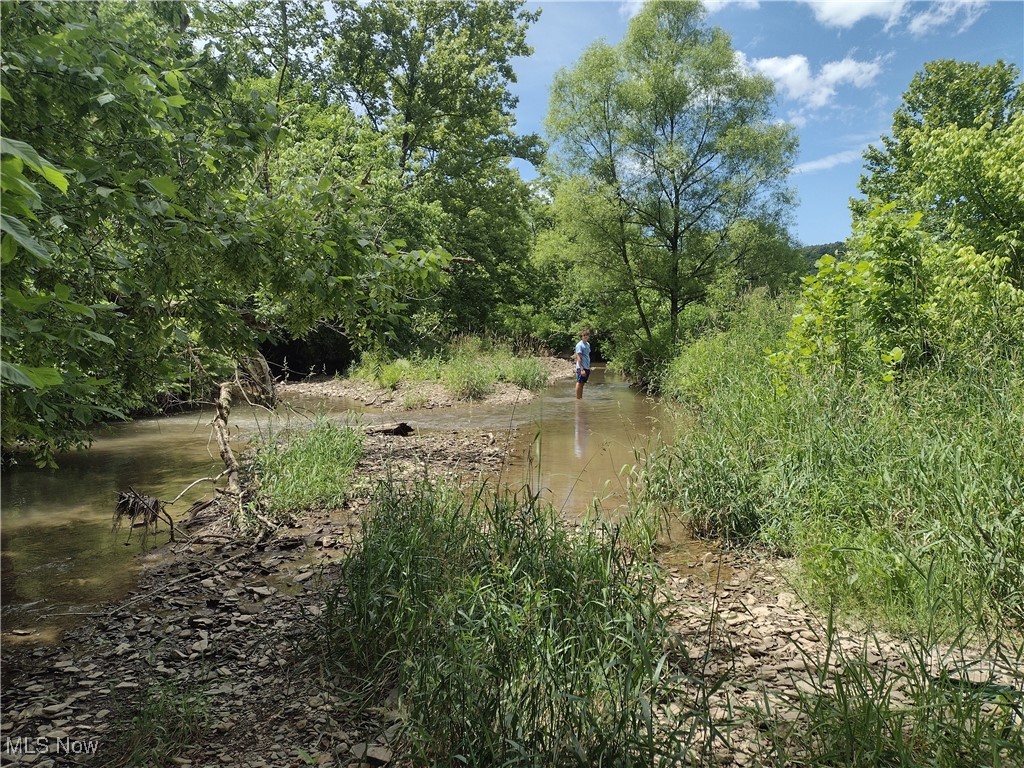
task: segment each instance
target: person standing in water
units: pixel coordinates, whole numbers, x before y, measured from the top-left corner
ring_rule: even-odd
[[[591,349],[589,343],[589,339],[590,333],[588,328],[581,331],[581,337],[575,348],[574,361],[576,376],[576,399],[582,399],[584,385],[588,381],[591,370]]]

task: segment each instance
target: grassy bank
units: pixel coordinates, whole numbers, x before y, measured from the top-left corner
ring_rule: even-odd
[[[393,359],[378,355],[368,355],[350,372],[353,377],[372,382],[385,389],[396,390],[403,382],[422,381],[441,382],[455,398],[468,400],[481,398],[491,393],[498,382],[507,382],[532,391],[541,389],[547,383],[547,370],[537,359],[516,355],[510,346],[494,340],[466,336],[456,340],[438,353]]]
[[[765,353],[782,345],[791,309],[787,304],[752,295],[745,300],[727,328],[689,346],[674,360],[665,380],[664,391],[693,413],[693,428],[651,456],[638,503],[653,508],[666,503],[686,519],[697,534],[745,543],[758,542],[797,556],[808,593],[843,610],[881,617],[894,624],[928,624],[938,609],[955,625],[962,616],[985,621],[989,626],[1024,625],[1024,379],[1018,359],[978,356],[959,365],[915,370],[893,384],[849,378],[822,369],[813,377],[788,377],[782,386]]]
[[[362,454],[363,435],[359,430],[339,424],[324,417],[318,417],[310,429],[270,436],[256,448],[252,462],[256,493],[247,510],[251,514],[259,514],[272,521],[279,521],[296,512],[340,507],[350,493],[352,474]]]

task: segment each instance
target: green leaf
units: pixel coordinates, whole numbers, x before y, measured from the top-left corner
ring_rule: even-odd
[[[18,157],[62,192],[67,192],[68,182],[66,178],[53,164],[41,157],[32,146],[24,142],[0,136],[0,154],[6,154]]]
[[[103,343],[111,346],[115,346],[114,340],[107,336],[103,334],[87,330],[86,329],[85,333],[92,338]]]
[[[0,264],[6,266],[12,261],[17,251],[17,244],[14,238],[9,235],[5,235],[0,240]]]
[[[50,258],[48,249],[32,236],[26,225],[17,218],[6,214],[0,214],[0,231],[6,233],[37,258],[49,262]]]
[[[9,363],[5,361],[0,361],[0,379],[17,386],[27,387],[31,389],[43,389],[63,383],[63,378],[55,368],[22,366]]]
[[[146,180],[146,183],[158,193],[165,197],[172,198],[177,194],[178,186],[175,181],[168,176],[164,175]]]

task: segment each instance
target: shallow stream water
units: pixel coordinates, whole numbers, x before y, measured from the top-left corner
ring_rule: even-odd
[[[111,520],[118,492],[132,487],[139,492],[169,501],[196,479],[215,476],[223,468],[209,426],[213,412],[195,412],[114,425],[98,433],[90,450],[58,457],[59,470],[21,466],[5,469],[0,487],[0,566],[0,592],[4,639],[11,640],[31,626],[36,641],[51,636],[100,604],[119,597],[132,588],[140,562],[139,533],[111,532]],[[625,473],[656,436],[670,430],[670,419],[659,403],[630,388],[623,379],[596,367],[582,401],[576,401],[571,379],[556,383],[528,403],[501,406],[469,403],[457,407],[384,414],[341,400],[291,399],[280,415],[237,409],[231,414],[233,440],[241,442],[258,431],[322,411],[338,415],[356,409],[365,421],[406,421],[418,431],[468,429],[490,430],[497,440],[509,440],[510,463],[496,481],[538,490],[567,517],[580,517],[591,509],[596,498],[607,515],[625,501]],[[198,484],[170,509],[180,515],[194,500],[210,494],[211,482]],[[148,538],[148,549],[166,541],[166,533]]]

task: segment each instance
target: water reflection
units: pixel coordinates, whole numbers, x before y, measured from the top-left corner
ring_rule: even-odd
[[[589,432],[587,425],[587,413],[585,404],[583,400],[579,399],[576,401],[575,440],[574,445],[575,455],[577,459],[582,459],[586,451]]]

